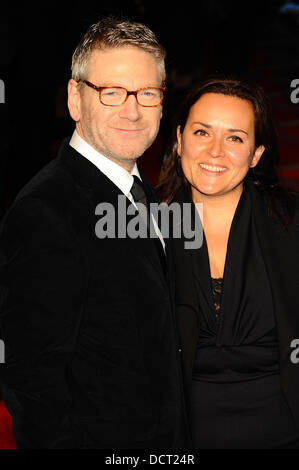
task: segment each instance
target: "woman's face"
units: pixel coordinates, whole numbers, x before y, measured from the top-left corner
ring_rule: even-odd
[[[243,181],[250,167],[256,166],[264,150],[262,145],[255,149],[254,113],[252,104],[246,100],[221,94],[207,93],[201,97],[191,108],[184,130],[181,135],[180,125],[177,130],[178,146],[178,154],[181,158],[182,168],[185,176],[191,185],[194,202],[201,201],[203,196],[221,196],[227,194],[241,194]]]

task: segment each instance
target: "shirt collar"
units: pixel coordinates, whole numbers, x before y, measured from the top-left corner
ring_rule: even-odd
[[[141,181],[141,177],[136,162],[131,172],[130,173],[119,165],[106,157],[100,153],[96,150],[83,139],[82,139],[75,129],[70,141],[69,145],[90,161],[93,164],[106,176],[128,197],[134,180],[133,176],[136,175]]]

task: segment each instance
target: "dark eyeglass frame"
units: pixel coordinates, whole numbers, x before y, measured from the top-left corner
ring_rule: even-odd
[[[128,91],[126,88],[117,86],[108,86],[98,87],[92,83],[86,80],[79,79],[77,82],[81,82],[92,88],[98,92],[99,94],[99,99],[102,104],[106,106],[111,106],[115,107],[122,106],[126,101],[130,95],[134,95],[138,104],[141,106],[146,107],[156,107],[162,104],[164,97],[165,92],[167,91],[167,87],[144,87],[134,91]],[[108,88],[118,88],[126,90],[127,95],[122,103],[117,105],[113,105],[107,104],[102,102],[101,97],[101,92],[103,89],[107,89]],[[147,90],[145,89],[150,89],[161,90],[163,94],[159,103],[154,105],[146,105],[140,104],[138,100],[137,93],[142,90]]]

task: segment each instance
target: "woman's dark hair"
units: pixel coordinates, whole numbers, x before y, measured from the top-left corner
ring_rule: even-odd
[[[221,77],[212,77],[201,82],[193,87],[179,108],[175,121],[169,145],[163,160],[159,183],[157,189],[161,200],[168,202],[172,201],[179,188],[183,185],[191,187],[183,173],[180,159],[177,153],[177,139],[176,130],[179,125],[182,133],[186,124],[191,107],[196,103],[201,96],[208,93],[213,93],[231,96],[246,100],[252,103],[255,121],[255,147],[263,145],[265,149],[256,167],[250,168],[246,178],[255,184],[264,195],[269,212],[273,213],[282,221],[284,225],[288,225],[293,217],[295,204],[293,194],[288,190],[280,185],[276,169],[280,159],[277,134],[274,124],[269,100],[260,86],[233,78]]]

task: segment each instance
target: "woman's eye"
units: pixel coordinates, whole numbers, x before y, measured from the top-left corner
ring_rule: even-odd
[[[243,140],[238,136],[232,136],[231,135],[230,140],[234,142],[239,142],[243,143]]]
[[[208,134],[205,130],[201,129],[197,130],[193,133],[196,135],[207,136]]]

